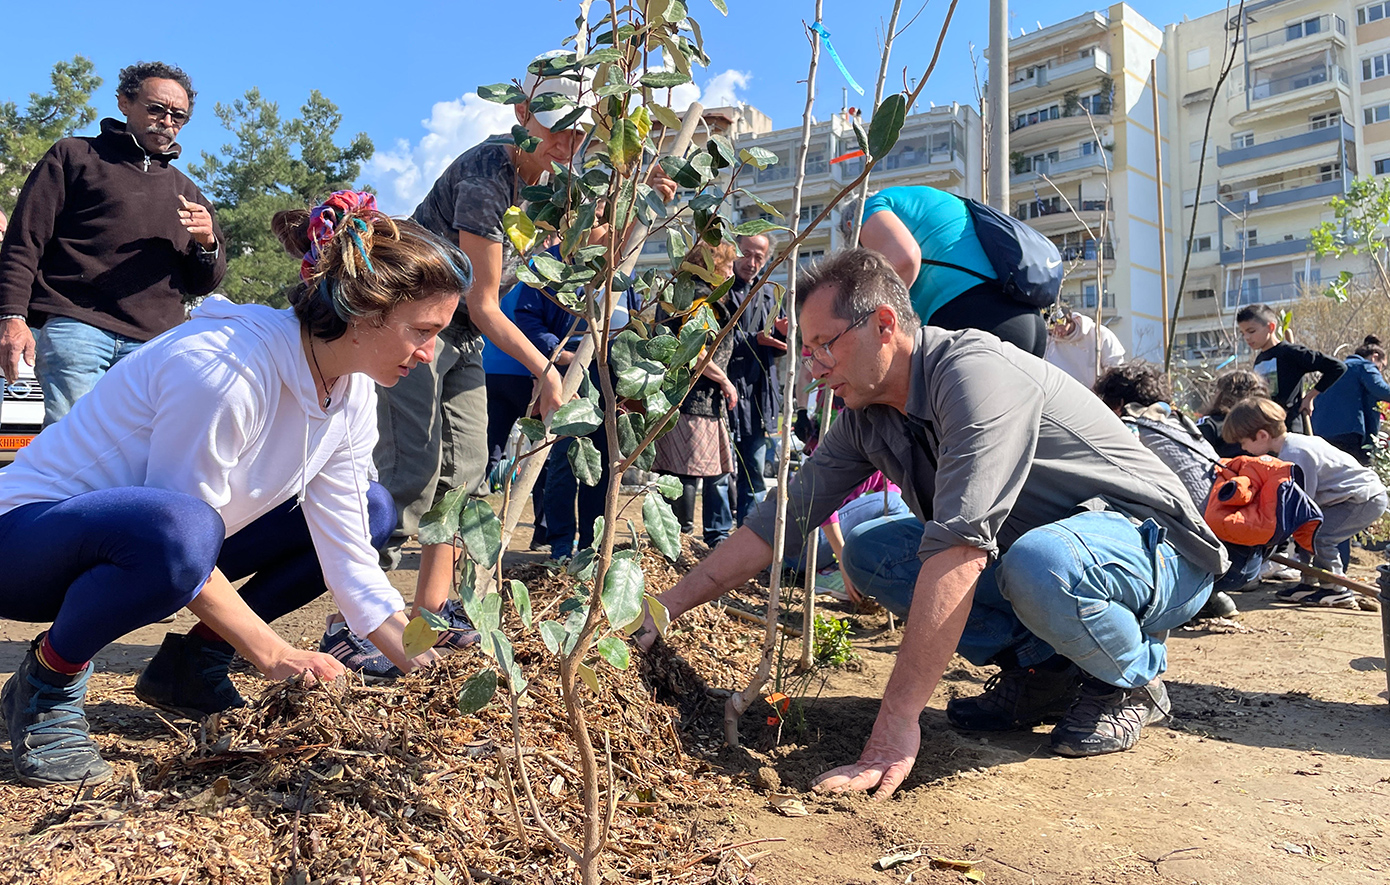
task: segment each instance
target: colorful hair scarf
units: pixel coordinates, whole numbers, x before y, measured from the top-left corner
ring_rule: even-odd
[[[333,193],[324,203],[311,210],[309,225],[310,248],[302,258],[300,273],[301,279],[308,282],[312,279],[320,254],[320,246],[334,237],[338,223],[351,214],[377,211],[374,195],[366,192],[340,191]],[[373,271],[366,247],[358,229],[367,230],[367,223],[359,218],[354,218],[346,228],[369,271]]]

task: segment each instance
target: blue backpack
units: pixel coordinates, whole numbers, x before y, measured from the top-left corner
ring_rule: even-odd
[[[961,198],[966,205],[978,240],[997,276],[993,279],[959,265],[923,258],[921,264],[950,268],[978,278],[986,282],[997,282],[1003,292],[1017,302],[1035,308],[1046,308],[1057,301],[1063,276],[1062,260],[1055,244],[1031,227],[1010,216],[972,199]]]

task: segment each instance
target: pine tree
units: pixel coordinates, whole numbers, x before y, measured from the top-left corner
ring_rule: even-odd
[[[97,110],[90,102],[92,94],[102,83],[89,59],[79,55],[68,61],[55,63],[50,78],[53,88],[48,94],[31,93],[27,107],[23,112],[13,100],[0,103],[0,210],[11,211],[27,177],[37,163],[55,142],[88,126],[97,119]]]

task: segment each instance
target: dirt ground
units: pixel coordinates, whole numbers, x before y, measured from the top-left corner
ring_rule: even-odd
[[[805,792],[817,773],[854,760],[870,728],[899,638],[878,616],[853,614],[844,603],[829,603],[828,613],[851,618],[861,662],[806,693],[803,727],[765,725],[766,708],[748,712],[742,722],[744,749],[724,749],[718,739],[722,697],[745,684],[749,673],[731,664],[698,673],[709,690],[685,724],[684,742],[729,789],[677,820],[704,844],[736,847],[692,867],[692,881],[791,883],[1153,883],[1390,883],[1390,844],[1385,835],[1390,789],[1390,710],[1378,613],[1308,610],[1272,602],[1275,585],[1268,584],[1238,596],[1240,632],[1176,632],[1171,639],[1167,682],[1176,718],[1171,727],[1152,727],[1134,751],[1080,761],[1051,756],[1047,750],[1047,729],[988,737],[955,732],[942,712],[948,698],[980,692],[990,672],[956,661],[923,717],[923,747],[911,778],[893,799],[880,803],[863,796],[823,797]],[[141,629],[112,645],[98,659],[94,682],[109,699],[89,708],[95,735],[118,768],[176,737],[128,692],[136,675],[158,646],[165,629],[184,633],[194,621],[186,611],[172,624]],[[45,827],[31,792],[15,783],[7,754],[0,761],[0,848],[21,846]],[[289,640],[307,645],[317,642],[329,604],[322,600],[276,625]],[[0,621],[0,678],[7,678],[21,658],[35,625]],[[1370,582],[1381,554],[1358,550],[1352,574]],[[409,558],[390,578],[410,598],[416,562]],[[730,619],[729,625],[751,649],[758,645],[757,627]],[[677,653],[707,640],[689,629],[671,639]],[[806,814],[786,817],[772,807],[790,793]],[[524,530],[509,561],[534,561]],[[886,871],[875,868],[880,857],[923,853]],[[151,869],[152,881],[181,881],[176,869]],[[954,870],[932,858],[967,862]],[[237,677],[255,688],[258,676]]]

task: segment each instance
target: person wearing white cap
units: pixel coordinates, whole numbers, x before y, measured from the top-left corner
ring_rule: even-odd
[[[484,479],[487,457],[487,398],[482,358],[483,338],[526,366],[539,386],[538,406],[545,415],[561,406],[561,375],[500,308],[500,293],[514,286],[517,255],[504,233],[501,219],[508,208],[521,204],[520,189],[539,182],[555,163],[568,166],[584,140],[578,117],[561,129],[552,129],[578,107],[593,107],[591,81],[539,74],[545,62],[574,56],[572,51],[555,50],[534,58],[522,89],[528,97],[557,92],[574,102],[556,110],[531,112],[528,101],[515,104],[516,119],[538,143],[530,153],[516,146],[512,134],[494,135],[462,154],[442,173],[411,218],[435,234],[458,243],[472,263],[473,281],[450,326],[440,334],[434,362],[420,367],[392,388],[379,390],[379,442],[373,456],[383,485],[391,492],[402,517],[384,556],[391,566],[398,564],[400,545],[418,530],[418,521],[449,488],[477,488]],[[454,563],[452,546],[447,544],[424,547],[412,615],[425,608],[443,615],[454,628],[441,635],[440,645],[461,647],[477,641],[477,635],[454,603],[447,603]],[[341,621],[331,617],[320,647],[367,676],[393,676],[391,665],[366,640],[352,635]],[[675,183],[666,178],[652,182],[666,200],[674,195]]]

